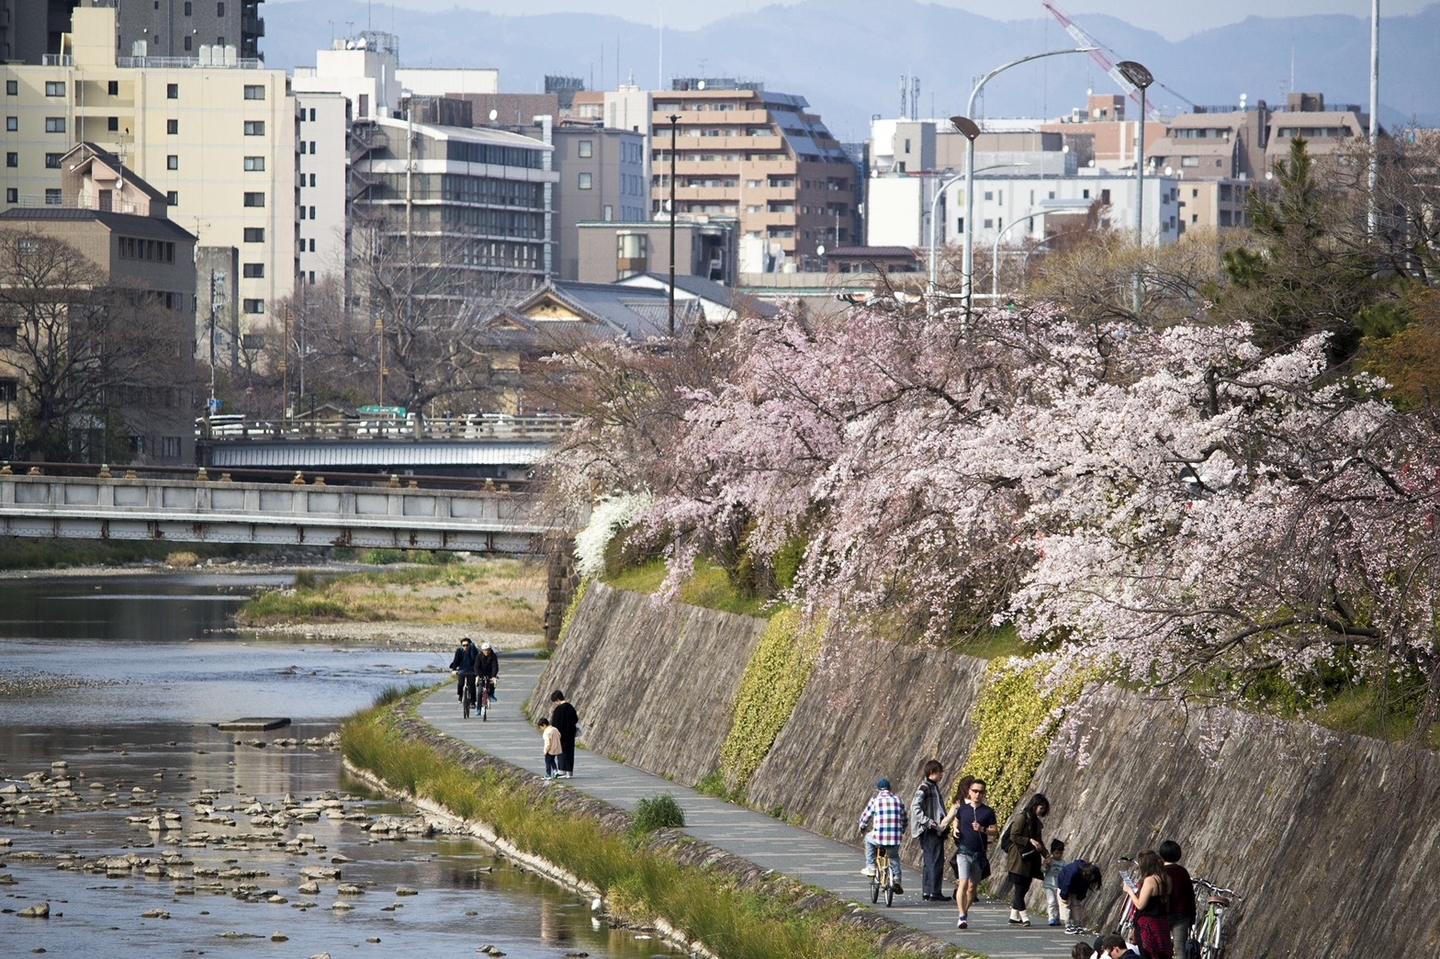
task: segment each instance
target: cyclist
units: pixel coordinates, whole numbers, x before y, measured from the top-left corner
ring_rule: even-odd
[[[487,697],[493,699],[495,687],[495,680],[498,676],[499,670],[498,657],[487,640],[480,644],[475,670],[478,678],[486,683]]]
[[[876,782],[876,792],[865,808],[859,821],[859,830],[865,834],[866,860],[862,874],[873,877],[876,873],[876,847],[883,847],[890,859],[893,878],[893,890],[896,895],[902,894],[899,846],[908,824],[909,814],[904,802],[890,791],[890,781],[883,777]]]
[[[463,702],[468,695],[470,702],[475,701],[476,691],[476,662],[478,655],[469,637],[464,637],[455,651],[449,669],[457,674],[457,699]]]

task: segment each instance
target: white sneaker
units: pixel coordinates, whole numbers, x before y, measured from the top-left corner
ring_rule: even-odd
[[[862,869],[862,875],[869,877],[874,877],[876,874],[876,867],[868,864]]]

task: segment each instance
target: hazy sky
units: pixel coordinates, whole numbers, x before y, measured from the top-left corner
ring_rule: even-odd
[[[1371,0],[1123,0],[1056,0],[1057,7],[1074,18],[1091,12],[1112,15],[1175,40],[1195,32],[1240,21],[1250,15],[1279,17],[1309,14],[1340,13],[1369,18]],[[395,8],[430,11],[466,8],[508,15],[577,12],[608,14],[657,25],[663,19],[668,26],[688,30],[731,14],[754,10],[779,2],[790,5],[798,0],[524,0],[523,4],[512,0],[394,0]],[[1040,0],[929,0],[936,5],[957,7],[1002,20],[1047,16]],[[1382,16],[1414,13],[1437,0],[1380,0]],[[391,6],[390,0],[370,0],[377,14]],[[885,10],[887,0],[872,0],[877,12]],[[295,0],[265,0],[269,6]]]

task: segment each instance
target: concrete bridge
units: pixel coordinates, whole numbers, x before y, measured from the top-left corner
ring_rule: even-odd
[[[222,543],[442,550],[500,554],[538,553],[541,540],[558,530],[540,519],[525,497],[502,489],[466,491],[402,486],[393,478],[388,486],[326,486],[322,477],[307,485],[299,476],[292,485],[208,479],[203,469],[195,478],[141,477],[102,470],[98,476],[48,476],[35,473],[12,473],[7,465],[0,473],[0,535],[39,538],[148,540],[181,543]]]

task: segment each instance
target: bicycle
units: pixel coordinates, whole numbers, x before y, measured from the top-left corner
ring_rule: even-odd
[[[462,706],[462,718],[466,720],[470,717],[472,710],[476,708],[476,682],[474,674],[457,675],[461,692],[460,698]]]
[[[1204,894],[1204,909],[1199,909],[1201,897],[1197,896],[1197,913],[1200,917],[1191,938],[1198,944],[1200,959],[1220,959],[1224,951],[1225,927],[1225,913],[1239,897],[1233,890],[1221,887],[1205,879],[1196,878],[1192,881],[1196,887],[1209,891]]]
[[[1128,943],[1134,942],[1135,928],[1135,908],[1132,900],[1124,892],[1125,887],[1134,887],[1134,882],[1131,873],[1126,870],[1126,866],[1134,867],[1136,863],[1132,857],[1118,857],[1118,861],[1121,865],[1119,871],[1122,887],[1122,895],[1123,903],[1121,915],[1115,931]]]
[[[478,683],[479,696],[478,701],[478,713],[483,721],[488,721],[488,707],[494,696],[495,681],[492,677]]]
[[[872,903],[877,903],[882,892],[884,893],[887,907],[893,904],[895,885],[893,872],[889,857],[884,847],[877,845],[875,859],[875,874],[870,877],[870,890]]]

